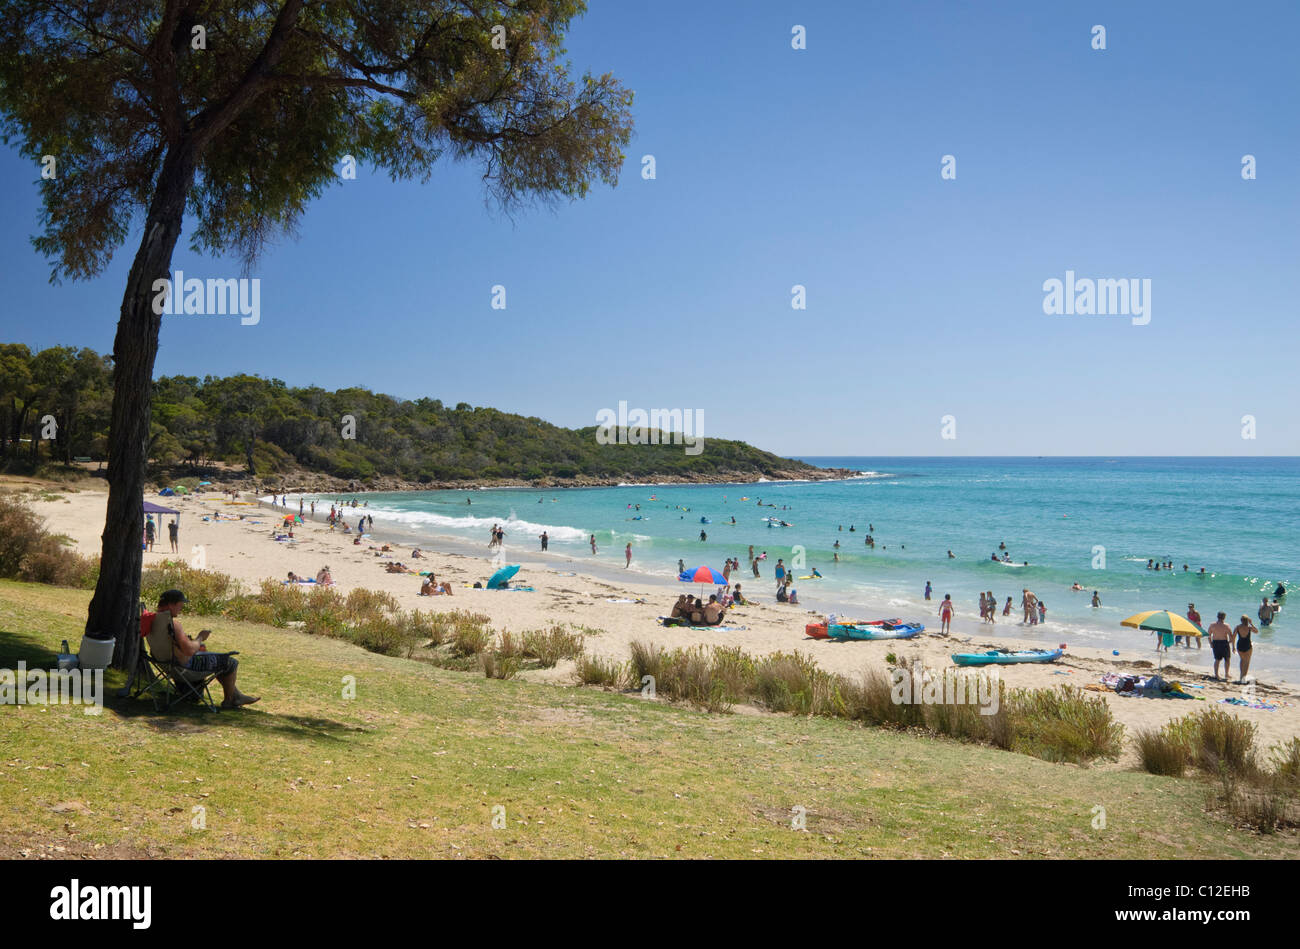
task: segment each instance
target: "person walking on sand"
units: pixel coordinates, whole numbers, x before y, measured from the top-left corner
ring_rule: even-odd
[[[1209,626],[1208,630],[1214,662],[1214,680],[1219,681],[1218,671],[1220,661],[1224,664],[1224,679],[1230,677],[1231,653],[1231,639],[1232,629],[1225,623],[1226,612],[1220,611],[1217,615],[1217,621]]]
[[[178,541],[179,528],[178,521],[174,520],[168,524],[169,540],[172,553],[179,553],[179,539]]]
[[[625,569],[630,567],[630,562],[632,558],[632,546],[630,542],[627,542],[625,549]]]
[[[549,539],[547,531],[544,530],[539,537],[541,551],[546,552],[548,549],[548,543]]]
[[[948,635],[950,631],[950,624],[955,612],[951,599],[951,594],[945,594],[944,600],[941,602],[938,615],[941,619],[941,635]]]
[[[1248,674],[1252,653],[1251,635],[1259,631],[1244,613],[1240,623],[1233,631],[1236,636],[1235,649],[1238,655],[1240,672],[1239,683],[1244,683]]]
[[[145,529],[145,540],[150,552],[152,552],[154,546],[156,529],[151,516],[146,520]]]

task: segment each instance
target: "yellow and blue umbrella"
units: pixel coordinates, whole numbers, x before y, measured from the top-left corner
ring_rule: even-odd
[[[1123,626],[1161,633],[1165,646],[1172,645],[1174,636],[1194,636],[1198,637],[1206,635],[1205,630],[1182,615],[1165,610],[1155,610],[1138,613],[1120,622]]]

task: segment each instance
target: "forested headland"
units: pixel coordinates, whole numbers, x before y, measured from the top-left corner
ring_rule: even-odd
[[[702,452],[690,455],[665,435],[661,444],[599,444],[595,426],[570,430],[543,420],[461,403],[451,407],[434,398],[401,399],[359,387],[330,391],[317,387],[290,387],[280,380],[242,374],[225,377],[166,376],[155,379],[148,456],[156,477],[221,472],[214,480],[251,476],[264,484],[315,477],[379,488],[503,483],[602,484],[633,480],[711,481],[830,477],[841,474],[780,457],[740,441],[706,438]],[[21,344],[0,344],[0,464],[7,470],[34,470],[42,464],[106,459],[112,386],[112,360],[89,349],[59,346],[36,352]]]

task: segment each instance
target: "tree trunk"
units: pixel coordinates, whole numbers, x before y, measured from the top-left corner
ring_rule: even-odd
[[[181,230],[186,197],[194,177],[195,157],[190,141],[168,148],[145,222],[143,235],[129,273],[114,344],[114,388],[108,448],[108,498],[98,581],[85,626],[87,634],[117,638],[112,665],[122,670],[133,670],[139,655],[137,609],[142,561],[142,508],[152,401],[152,378],[162,317],[153,310],[155,280],[170,279],[170,261]]]

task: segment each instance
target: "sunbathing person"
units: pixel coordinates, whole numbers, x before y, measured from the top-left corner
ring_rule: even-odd
[[[739,582],[735,585],[732,597],[734,605],[749,605],[749,601],[744,597],[741,591],[741,585]]]
[[[412,549],[411,558],[414,559],[424,559],[421,551],[419,547]]]
[[[436,587],[434,576],[431,574],[423,580],[420,590],[419,595],[424,596],[432,595],[434,590]]]
[[[334,582],[331,575],[329,566],[325,565],[317,574],[316,579],[318,584],[329,585],[333,585]]]
[[[718,602],[717,595],[711,595],[708,604],[704,606],[703,613],[704,625],[715,626],[721,623],[724,612],[723,608]]]
[[[231,654],[206,652],[206,643],[211,630],[201,630],[197,638],[186,637],[178,619],[187,600],[182,591],[174,589],[160,595],[157,611],[148,637],[150,653],[158,662],[171,662],[196,675],[196,679],[214,671],[224,693],[223,708],[234,708],[256,703],[260,698],[241,693],[236,685],[238,662]]]

